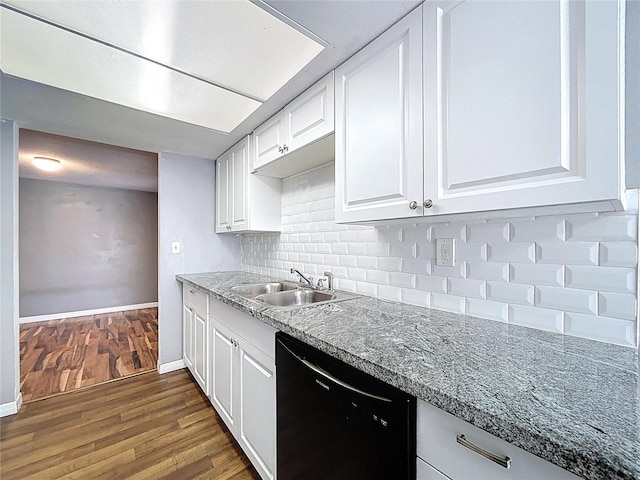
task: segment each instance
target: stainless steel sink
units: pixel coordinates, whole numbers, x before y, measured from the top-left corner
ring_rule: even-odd
[[[263,302],[275,306],[283,307],[300,306],[330,301],[336,298],[335,294],[309,289],[300,289],[284,292],[258,295],[255,300]]]
[[[240,296],[253,299],[259,295],[277,292],[293,290],[297,289],[298,285],[294,283],[282,282],[269,282],[267,283],[240,285],[233,287],[230,290]]]
[[[297,308],[346,300],[357,298],[357,295],[348,294],[336,291],[325,291],[306,288],[300,284],[282,281],[283,282],[273,282],[239,285],[229,288],[233,293],[253,301],[271,306],[277,308],[284,309]]]

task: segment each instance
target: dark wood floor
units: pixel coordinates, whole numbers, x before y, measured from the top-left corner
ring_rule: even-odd
[[[144,309],[24,324],[20,325],[20,373],[23,401],[27,402],[143,372],[156,368],[158,347],[157,333],[158,329],[158,308]]]
[[[161,375],[154,371],[86,389],[34,402],[24,405],[18,414],[0,419],[0,476],[1,480],[50,479],[201,479],[259,480],[259,476],[186,370]]]

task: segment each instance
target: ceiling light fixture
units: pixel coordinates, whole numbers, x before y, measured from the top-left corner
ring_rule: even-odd
[[[52,158],[35,156],[32,161],[33,165],[42,170],[47,171],[54,171],[59,170],[62,166],[60,160],[54,159]]]

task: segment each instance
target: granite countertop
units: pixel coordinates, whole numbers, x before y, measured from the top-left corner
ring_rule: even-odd
[[[177,279],[194,286],[222,301],[276,328],[297,338],[529,452],[587,479],[640,479],[640,394],[638,350],[420,307],[362,297],[352,300],[285,311],[266,307],[233,294],[229,288],[234,285],[275,280],[269,277],[239,272],[176,275]]]

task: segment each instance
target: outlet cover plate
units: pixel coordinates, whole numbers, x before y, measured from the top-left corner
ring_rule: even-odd
[[[445,266],[454,267],[455,240],[452,238],[440,238],[436,240],[436,265],[441,266]]]

